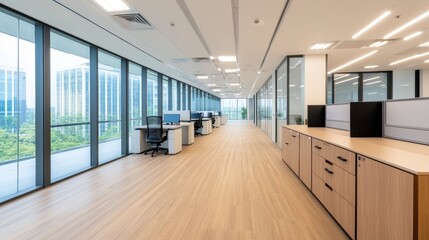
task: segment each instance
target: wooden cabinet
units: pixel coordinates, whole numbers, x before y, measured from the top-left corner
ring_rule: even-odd
[[[336,146],[313,138],[312,151],[313,192],[319,200],[349,235],[353,240],[355,236],[355,194],[356,188],[355,165],[356,162],[354,153],[347,151]]]
[[[299,176],[299,156],[300,148],[299,150],[300,140],[300,134],[294,131],[290,130],[284,128],[282,134],[283,140],[282,155],[283,159],[287,164],[293,171],[295,174]]]
[[[300,134],[300,142],[299,146],[300,150],[299,155],[299,176],[300,178],[307,187],[311,190],[312,166],[312,160],[311,147],[312,149],[311,137],[304,135]]]
[[[357,238],[360,240],[366,239],[370,240],[375,239],[383,239],[396,240],[413,239],[413,227],[415,223],[413,216],[414,211],[413,207],[414,195],[414,176],[410,174],[379,162],[362,156],[358,156],[357,179],[358,179],[357,190]]]

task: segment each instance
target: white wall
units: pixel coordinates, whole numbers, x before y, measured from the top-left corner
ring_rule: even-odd
[[[420,88],[420,97],[429,97],[429,69],[428,69],[421,70]]]
[[[305,119],[307,119],[307,105],[326,105],[326,77],[327,79],[326,70],[326,55],[307,55],[303,58],[305,58],[305,103]]]
[[[392,74],[392,79],[393,95],[393,99],[397,99],[412,98],[415,96],[415,70],[395,70]]]

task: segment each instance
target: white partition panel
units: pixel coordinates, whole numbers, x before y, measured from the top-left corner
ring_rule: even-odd
[[[348,102],[347,104],[329,105],[326,106],[326,127],[334,128],[349,131],[350,129],[350,105]]]

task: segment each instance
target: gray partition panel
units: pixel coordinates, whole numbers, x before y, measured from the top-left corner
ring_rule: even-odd
[[[180,121],[190,121],[191,111],[185,110],[179,111],[181,110],[172,110],[168,111],[163,111],[164,114],[180,114]]]
[[[402,100],[390,101],[385,101],[384,120],[384,137],[414,142],[429,145],[429,98],[423,98],[419,99]]]
[[[337,105],[327,105],[326,108],[326,127],[350,131],[350,104],[339,104]]]

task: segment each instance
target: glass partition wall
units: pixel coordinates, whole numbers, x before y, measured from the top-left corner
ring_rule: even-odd
[[[0,170],[0,203],[26,193],[46,186],[86,170],[111,161],[127,154],[129,149],[129,140],[127,136],[134,127],[142,124],[144,118],[149,114],[157,115],[159,110],[167,108],[170,101],[173,109],[190,109],[190,85],[168,77],[110,52],[37,21],[28,19],[18,13],[0,7]],[[214,111],[220,111],[220,98],[195,88],[194,93],[201,97],[200,106],[209,108]],[[159,79],[163,79],[162,83],[158,84]],[[168,87],[171,80],[171,91]],[[163,89],[158,93],[158,87]]]

